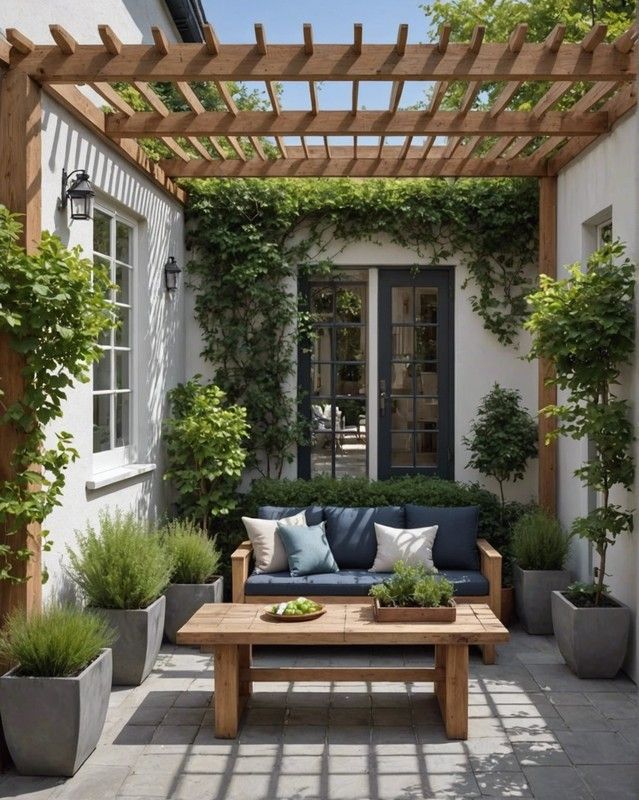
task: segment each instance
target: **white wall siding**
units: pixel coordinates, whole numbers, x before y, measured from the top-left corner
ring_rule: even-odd
[[[612,133],[573,162],[560,174],[558,184],[558,264],[566,265],[587,257],[593,241],[593,222],[601,221],[602,212],[612,211],[613,235],[627,243],[627,255],[636,263],[639,256],[639,238],[637,232],[639,215],[637,161],[637,149],[639,141],[639,116],[635,113],[618,124]],[[639,575],[639,540],[636,535],[622,536],[609,552],[606,581],[618,598],[632,607],[634,619],[634,635],[625,669],[636,681],[639,677],[639,636],[637,582]],[[588,505],[587,492],[573,476],[573,472],[586,458],[586,443],[562,439],[559,443],[559,514],[564,524],[569,525],[575,517],[587,513]],[[571,567],[576,577],[587,579],[590,575],[591,556],[586,542],[579,541],[574,543]],[[631,400],[635,427],[639,424],[639,413],[635,400],[639,387],[636,363],[626,371],[620,393]],[[635,493],[617,492],[613,500],[631,508],[638,508],[639,484],[635,483]],[[639,455],[639,446],[635,443],[635,462]]]

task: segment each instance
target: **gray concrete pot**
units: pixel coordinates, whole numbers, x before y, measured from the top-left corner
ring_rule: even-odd
[[[17,674],[18,666],[0,678],[0,713],[7,746],[17,771],[23,775],[71,777],[95,749],[103,728],[108,708],[112,676],[112,654],[110,649],[106,649],[76,677],[22,677]]]
[[[200,584],[170,584],[165,591],[166,603],[166,610],[164,626],[164,632],[166,637],[171,643],[175,643],[177,631],[191,618],[202,605],[209,603],[221,603],[223,599],[223,578],[216,575],[210,583]]]
[[[553,629],[551,607],[551,595],[553,591],[564,591],[570,583],[570,574],[565,570],[524,570],[514,564],[513,577],[517,615],[527,633],[535,635],[552,635]]]
[[[555,636],[560,651],[571,670],[580,678],[614,678],[622,665],[627,652],[631,614],[628,607],[616,600],[614,607],[587,608],[578,608],[559,591],[553,591],[552,596],[552,617]]]
[[[112,647],[113,653],[113,685],[139,685],[144,681],[155,664],[161,644],[164,627],[165,609],[166,601],[163,595],[145,609],[93,609],[101,614],[115,631],[117,638]]]

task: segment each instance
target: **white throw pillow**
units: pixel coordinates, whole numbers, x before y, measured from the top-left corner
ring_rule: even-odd
[[[277,529],[278,521],[290,525],[307,526],[305,511],[301,511],[296,515],[278,520],[273,520],[243,517],[242,520],[253,547],[256,573],[268,573],[285,571],[289,570],[288,558]]]
[[[428,569],[436,572],[433,561],[432,549],[438,529],[438,525],[408,529],[401,529],[375,523],[375,529],[377,541],[377,553],[374,563],[368,572],[392,572],[395,564],[399,561],[411,566],[423,565]]]

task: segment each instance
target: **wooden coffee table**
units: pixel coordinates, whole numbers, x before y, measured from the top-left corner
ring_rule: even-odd
[[[241,712],[251,692],[253,681],[370,681],[433,682],[448,738],[466,740],[468,731],[468,650],[470,645],[494,644],[507,641],[510,634],[486,605],[459,605],[454,623],[377,623],[374,618],[372,602],[359,604],[329,604],[325,614],[315,620],[292,623],[268,620],[264,615],[262,607],[248,604],[206,604],[177,633],[177,643],[199,646],[214,653],[214,685],[215,735],[219,738],[234,738],[237,734]],[[252,664],[251,645],[390,645],[435,645],[435,666],[421,668],[358,667],[336,668],[319,665],[312,668],[278,667],[255,668]]]

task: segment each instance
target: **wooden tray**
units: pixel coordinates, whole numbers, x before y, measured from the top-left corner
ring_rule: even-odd
[[[456,604],[452,600],[450,606],[446,606],[434,608],[412,607],[384,607],[380,606],[376,598],[374,604],[374,614],[376,622],[408,622],[419,623],[423,622],[446,623],[454,622],[456,618]]]
[[[326,609],[323,607],[318,611],[309,614],[301,615],[290,615],[288,616],[275,614],[270,611],[270,607],[264,608],[264,615],[267,619],[279,622],[301,622],[315,619],[326,613]]]

